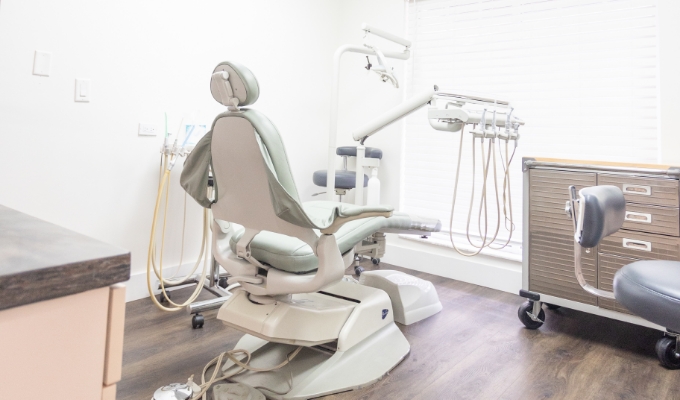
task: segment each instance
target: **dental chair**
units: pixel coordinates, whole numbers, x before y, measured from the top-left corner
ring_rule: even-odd
[[[656,343],[656,352],[661,364],[670,369],[680,368],[680,300],[680,261],[654,260],[635,261],[621,268],[615,275],[613,285],[614,293],[595,288],[586,282],[581,269],[581,247],[588,249],[596,247],[602,239],[618,231],[625,219],[625,200],[622,192],[617,186],[601,186],[582,188],[577,197],[575,187],[570,186],[570,202],[567,207],[572,217],[575,233],[574,239],[575,271],[578,282],[588,292],[597,296],[616,300],[632,312],[654,323],[667,328],[666,335]],[[575,212],[578,204],[578,216]]]
[[[374,277],[366,271],[363,284],[345,275],[345,269],[353,263],[353,246],[376,231],[398,231],[424,235],[439,229],[442,224],[394,213],[391,206],[360,206],[328,201],[301,202],[292,176],[283,142],[275,126],[261,112],[243,107],[253,104],[259,96],[259,86],[253,74],[244,66],[231,62],[223,62],[214,69],[210,86],[213,98],[230,109],[216,117],[211,130],[197,145],[185,164],[181,184],[201,205],[212,209],[213,257],[231,275],[227,283],[240,285],[219,309],[217,317],[229,326],[246,333],[234,348],[250,351],[252,366],[273,366],[287,360],[300,345],[304,347],[286,366],[274,371],[241,373],[230,379],[257,388],[271,399],[304,399],[359,388],[377,381],[403,360],[410,350],[409,343],[394,322],[396,317],[411,323],[442,310],[432,283],[395,271],[379,271]],[[214,199],[207,198],[204,185],[210,169],[214,177]],[[223,371],[240,368],[230,362],[224,366]]]

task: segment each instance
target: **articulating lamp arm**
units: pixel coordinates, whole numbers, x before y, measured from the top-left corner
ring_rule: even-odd
[[[408,50],[411,46],[411,41],[377,28],[371,26],[363,22],[361,29],[368,33],[378,36],[395,43],[403,46]]]
[[[354,140],[359,141],[363,144],[366,139],[387,126],[403,118],[428,104],[438,89],[436,85],[432,88],[418,94],[372,120],[353,132],[353,136]]]

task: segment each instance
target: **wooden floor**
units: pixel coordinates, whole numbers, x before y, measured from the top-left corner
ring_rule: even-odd
[[[680,399],[680,371],[669,371],[660,366],[654,354],[654,346],[661,332],[568,309],[546,310],[546,323],[537,331],[526,330],[517,318],[517,309],[523,300],[518,296],[457,281],[412,271],[406,272],[434,282],[444,308],[439,314],[410,326],[399,326],[411,344],[411,351],[408,357],[381,381],[366,389],[329,396],[325,399],[638,399]],[[128,303],[126,319],[123,376],[118,388],[118,400],[150,399],[157,387],[173,382],[185,382],[190,374],[199,374],[205,364],[221,352],[232,348],[242,334],[215,319],[216,310],[207,314],[204,329],[191,330],[190,318],[185,312],[165,313],[156,309],[148,298]],[[400,269],[383,264],[382,269]],[[207,299],[212,295],[204,293],[200,297]],[[184,297],[188,296],[188,289],[182,289]],[[178,290],[176,299],[183,298]]]

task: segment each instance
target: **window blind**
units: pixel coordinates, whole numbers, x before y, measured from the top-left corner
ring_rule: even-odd
[[[407,4],[407,37],[413,41],[413,56],[407,64],[405,86],[407,97],[436,84],[444,91],[467,94],[478,94],[512,101],[517,116],[526,121],[511,168],[511,189],[515,227],[511,251],[518,253],[521,241],[522,181],[521,160],[522,156],[652,163],[658,162],[658,50],[657,9],[655,0],[416,0]],[[407,212],[441,219],[447,233],[450,214],[460,134],[436,131],[429,126],[425,108],[405,119],[400,208]],[[471,137],[466,133],[453,231],[459,234],[465,232],[471,192]],[[490,208],[489,225],[495,226],[495,204]],[[471,232],[478,236],[476,206]],[[499,239],[507,238],[507,230],[502,229]],[[448,240],[448,234],[433,237]],[[478,164],[476,186],[480,185]]]

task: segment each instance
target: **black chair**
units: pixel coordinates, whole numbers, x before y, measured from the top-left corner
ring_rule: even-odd
[[[595,288],[585,282],[581,269],[580,248],[595,248],[602,239],[618,231],[624,221],[626,203],[622,192],[617,186],[602,186],[588,187],[580,190],[577,199],[575,187],[570,186],[570,208],[575,231],[575,273],[580,284],[586,291],[597,296],[614,299],[632,312],[647,320],[667,328],[666,335],[656,343],[656,353],[662,365],[670,369],[680,368],[680,291],[680,261],[653,260],[637,261],[623,267],[615,274],[612,293]],[[578,216],[575,212],[578,204]]]

